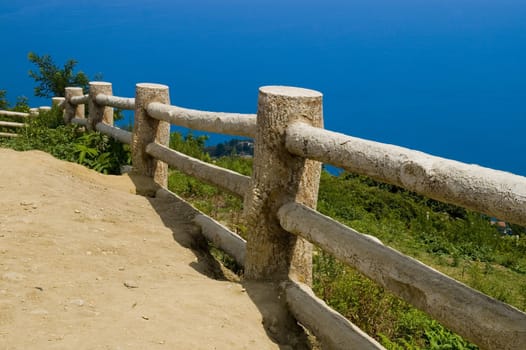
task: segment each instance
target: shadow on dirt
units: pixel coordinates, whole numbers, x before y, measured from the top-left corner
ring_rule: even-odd
[[[184,247],[191,249],[197,260],[190,266],[203,275],[218,280],[239,281],[239,277],[222,266],[210,253],[208,243],[200,231],[199,227],[192,222],[194,218],[202,213],[178,196],[154,183],[151,178],[137,175],[128,174],[135,185],[137,194],[147,197],[152,207],[160,217],[166,227],[171,230],[174,240]],[[305,350],[313,348],[305,333],[301,327],[287,310],[284,304],[285,299],[279,286],[271,283],[247,281],[243,281],[242,284],[247,294],[262,315],[264,328],[268,336],[278,345],[281,350]]]
[[[200,213],[196,209],[167,190],[163,189],[150,178],[144,176],[129,174],[130,178],[135,185],[137,194],[144,196],[148,199],[149,203],[159,216],[163,222],[165,226],[171,230],[174,240],[182,246],[191,250],[196,257],[196,261],[189,265],[198,272],[210,278],[218,280],[230,280],[225,274],[224,268],[210,253],[208,247],[208,243],[204,237],[200,234],[200,228],[192,222],[194,217]]]

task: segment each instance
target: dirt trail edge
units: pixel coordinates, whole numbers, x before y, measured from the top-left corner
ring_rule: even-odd
[[[136,195],[136,186],[129,176],[104,176],[75,164],[60,161],[42,152],[17,152],[0,148],[0,350],[25,349],[279,349],[265,333],[260,312],[241,284],[221,278],[221,267],[203,253],[190,249],[196,229],[189,221],[188,209],[167,198],[152,198]]]

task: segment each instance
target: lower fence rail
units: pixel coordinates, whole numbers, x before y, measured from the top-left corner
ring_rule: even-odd
[[[10,127],[17,128],[21,128],[26,126],[26,124],[22,123],[14,122],[0,121],[0,126]]]
[[[284,287],[287,305],[294,316],[298,321],[312,332],[322,343],[325,348],[337,350],[356,349],[364,350],[377,349],[386,349],[355,325],[340,314],[332,309],[322,300],[315,296],[312,290],[307,286],[298,282],[291,281],[284,283]]]
[[[102,123],[97,123],[96,125],[96,129],[100,132],[107,135],[112,137],[121,142],[125,144],[131,144],[132,140],[132,133],[128,131],[106,124]]]
[[[428,314],[467,339],[485,349],[507,349],[522,350],[526,349],[526,314],[511,306],[494,299],[463,284],[412,258],[384,245],[375,238],[362,234],[312,209],[297,203],[288,203],[281,207],[278,214],[281,226],[289,232],[300,236],[330,253],[340,260],[355,268],[390,291]]]
[[[162,161],[180,170],[186,174],[195,177],[200,180],[207,182],[238,196],[243,197],[249,187],[250,178],[240,174],[196,159],[156,143],[151,143],[146,147],[146,152],[153,157]]]

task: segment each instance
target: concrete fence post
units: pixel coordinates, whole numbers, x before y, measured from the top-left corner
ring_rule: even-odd
[[[319,92],[293,87],[267,86],[260,88],[259,92],[252,181],[244,201],[244,214],[248,233],[245,260],[245,285],[250,296],[266,306],[260,310],[273,310],[268,312],[262,312],[264,325],[267,331],[277,342],[287,344],[295,349],[308,349],[308,342],[304,332],[287,308],[281,284],[291,277],[308,285],[312,285],[312,245],[306,241],[286,232],[280,225],[277,213],[281,206],[293,200],[312,208],[316,206],[321,168],[321,163],[292,155],[287,150],[285,144],[287,127],[295,122],[304,122],[314,126],[321,127],[323,123],[322,112],[322,96]],[[251,284],[256,284],[256,291],[252,291]]]
[[[253,171],[251,188],[245,199],[245,215],[248,232],[247,251],[245,266],[245,278],[255,280],[284,281],[290,276],[308,285],[312,285],[312,248],[311,244],[290,234],[281,228],[277,215],[281,206],[290,201],[295,201],[312,208],[316,207],[321,169],[321,163],[289,154],[285,146],[285,134],[287,126],[295,122],[303,122],[318,127],[323,127],[322,104],[322,94],[316,91],[300,88],[277,86],[260,87],[258,100],[257,129],[255,143]]]
[[[114,108],[97,104],[95,99],[98,94],[112,95],[112,84],[108,82],[95,81],[89,83],[89,103],[88,126],[89,130],[95,130],[95,126],[100,122],[102,122],[109,125],[113,125],[113,109]]]
[[[169,95],[169,89],[166,85],[146,83],[136,84],[135,111],[134,126],[131,145],[132,155],[133,172],[145,176],[152,177],[156,183],[163,187],[167,187],[168,165],[150,156],[146,152],[146,146],[153,142],[163,145],[168,146],[169,142],[170,124],[165,121],[160,121],[149,116],[146,110],[147,106],[152,102],[157,102],[166,104],[170,104]]]
[[[85,106],[82,104],[74,105],[69,102],[72,97],[77,96],[82,96],[83,92],[82,88],[78,87],[65,87],[65,96],[66,100],[64,106],[64,123],[69,124],[73,118],[85,118]]]
[[[65,102],[65,98],[63,97],[52,97],[52,107],[56,107],[60,106],[60,105],[64,100]]]
[[[39,109],[37,108],[30,108],[30,112],[29,112],[31,117],[37,117],[39,113]]]

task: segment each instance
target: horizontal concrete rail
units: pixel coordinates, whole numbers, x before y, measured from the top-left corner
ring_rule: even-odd
[[[180,126],[198,130],[231,135],[243,136],[253,138],[256,132],[256,114],[243,114],[215,112],[201,111],[189,109],[153,102],[148,105],[147,110],[148,114],[154,118],[165,121]]]
[[[71,123],[83,126],[87,126],[88,124],[88,120],[84,118],[73,118],[72,120],[71,118]]]
[[[25,127],[27,125],[23,123],[13,122],[0,121],[0,126],[12,127],[17,128]]]
[[[98,94],[95,99],[95,102],[100,105],[114,107],[123,110],[135,110],[135,98],[127,98],[123,97],[113,96],[102,94]]]
[[[299,123],[290,126],[287,130],[286,146],[291,153],[304,157],[341,167],[348,171],[369,176],[377,180],[399,186],[437,200],[457,205],[507,221],[521,225],[526,225],[526,178],[518,175],[442,158],[401,147],[361,139]]]
[[[89,100],[89,95],[85,94],[87,95],[78,96],[74,96],[70,98],[69,103],[74,104],[72,105],[87,104]]]
[[[191,215],[193,222],[201,228],[201,234],[218,246],[221,249],[233,257],[243,267],[246,250],[246,243],[244,239],[216,221],[200,211],[174,193],[165,188],[160,188],[155,192],[155,197],[174,200],[182,204],[191,211],[195,215]]]
[[[30,113],[18,112],[2,110],[0,110],[0,115],[8,116],[13,117],[29,117],[30,115]]]
[[[316,297],[309,287],[297,282],[292,281],[284,283],[287,304],[294,317],[303,325],[313,332],[316,337],[320,340],[324,348],[336,350],[358,349],[362,350],[377,349],[386,349],[355,325],[340,314],[332,309],[322,300]]]
[[[178,169],[186,174],[225,190],[242,198],[248,189],[250,181],[250,177],[242,175],[236,172],[206,163],[161,145],[154,143],[150,143],[146,148],[146,153]]]
[[[239,265],[244,266],[246,250],[246,241],[241,237],[208,216],[204,215],[197,215],[194,219],[194,221],[201,229],[202,234],[219,248],[234,258]]]
[[[281,226],[286,230],[310,241],[356,269],[403,299],[429,314],[456,332],[485,349],[526,349],[526,314],[508,305],[487,296],[401,253],[382,244],[377,240],[358,232],[298,203],[289,203],[281,207],[278,213]]]
[[[131,144],[132,137],[132,133],[128,131],[102,123],[97,123],[96,128],[98,131],[104,134],[108,135],[121,142],[127,144]]]
[[[0,137],[17,137],[20,135],[12,133],[0,132]]]

